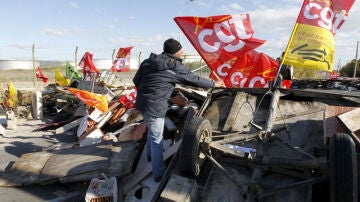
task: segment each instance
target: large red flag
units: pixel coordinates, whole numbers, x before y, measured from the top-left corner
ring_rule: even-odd
[[[79,67],[83,68],[83,74],[92,73],[99,73],[99,71],[98,71],[93,63],[92,58],[93,56],[94,55],[88,52],[85,52],[85,53],[78,65]]]
[[[124,48],[119,48],[116,58],[113,63],[113,67],[112,65],[111,70],[113,72],[129,72],[130,70],[130,52],[133,47],[128,47]]]
[[[252,50],[263,44],[265,41],[253,37],[254,32],[251,25],[249,14],[240,14],[235,16],[225,15],[205,17],[178,17],[174,18],[175,21],[204,60],[211,69],[213,73],[209,76],[214,79],[217,77],[223,79],[227,87],[240,86],[237,82],[229,80],[235,76],[231,74],[242,68],[248,68],[252,67],[252,71],[262,71],[258,73],[262,75],[269,70],[262,68],[255,68],[254,66],[258,53]],[[243,76],[253,76],[257,74],[252,73],[250,74],[243,74]],[[242,87],[249,87],[250,82],[246,82]],[[249,81],[254,78],[245,77]],[[272,68],[271,65],[267,68]]]
[[[42,80],[45,84],[48,80],[48,78],[44,76],[44,75],[40,67],[38,65],[36,72],[35,71],[36,77],[37,78],[43,79]]]
[[[298,67],[313,69],[323,70],[331,72],[333,67],[334,55],[334,35],[340,28],[344,22],[347,16],[349,11],[355,0],[332,0],[320,1],[304,0],[304,2],[295,25],[292,35],[284,55],[284,64],[291,65]]]

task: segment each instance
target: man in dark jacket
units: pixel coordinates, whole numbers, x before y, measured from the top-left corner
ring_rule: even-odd
[[[164,42],[163,53],[159,55],[151,53],[149,58],[143,61],[133,79],[133,81],[137,89],[136,103],[136,107],[141,113],[146,121],[148,130],[146,152],[148,159],[151,159],[153,171],[153,177],[155,181],[159,182],[165,169],[165,166],[163,162],[163,147],[162,143],[165,118],[166,113],[169,106],[169,100],[175,88],[175,84],[181,84],[190,86],[206,88],[225,87],[223,81],[216,81],[198,76],[190,71],[182,64],[182,60],[180,58],[183,53],[181,44],[172,37]]]

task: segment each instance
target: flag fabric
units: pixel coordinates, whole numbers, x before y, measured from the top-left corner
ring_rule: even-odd
[[[217,78],[223,79],[226,87],[265,87],[268,80],[275,77],[277,68],[275,60],[264,54],[261,54],[253,50],[263,44],[265,41],[253,37],[254,32],[251,25],[249,14],[240,14],[238,15],[227,15],[204,17],[176,17],[174,20],[212,71],[209,77],[217,80]],[[261,60],[266,61],[266,66],[261,66]]]
[[[252,88],[264,88],[268,87],[269,81],[273,81],[276,76],[279,64],[276,60],[270,57],[263,53],[260,53],[254,50],[252,50],[238,56],[235,61],[232,68],[228,71],[222,68],[218,71],[222,76],[226,71],[226,76],[223,78],[224,82],[227,87],[238,87],[243,88],[247,87]]]
[[[92,58],[93,56],[94,55],[88,52],[85,52],[85,53],[81,60],[80,61],[78,66],[82,68],[83,68],[83,74],[95,73],[99,73],[99,71],[98,71],[93,63]]]
[[[119,48],[118,52],[111,68],[111,71],[114,72],[129,72],[130,70],[130,55],[131,49],[134,47],[127,47],[125,48]]]
[[[320,1],[304,0],[303,4],[285,52],[283,63],[287,65],[291,65],[298,67],[328,71],[331,72],[333,68],[334,56],[334,37],[336,33],[340,28],[348,15],[350,9],[354,2],[354,0],[332,0]]]
[[[108,100],[106,95],[98,94],[83,90],[81,90],[73,88],[67,88],[67,90],[68,90],[72,93],[88,106],[94,107],[103,112],[107,111],[108,109]]]
[[[65,78],[61,73],[57,67],[55,69],[55,80],[56,84],[58,84],[60,86],[69,86],[70,84],[70,79]]]
[[[38,65],[36,72],[35,71],[36,78],[42,79],[42,80],[45,84],[48,80],[48,78],[44,76],[44,75],[40,67]]]
[[[10,108],[15,108],[17,106],[18,102],[17,91],[14,86],[12,82],[13,81],[10,81],[7,86],[8,86],[8,92],[7,99],[7,103]]]
[[[132,89],[127,93],[123,95],[119,98],[119,102],[128,109],[136,107],[135,106],[136,98],[137,94],[137,90],[136,87],[132,87],[134,88]]]
[[[340,76],[337,71],[334,71],[330,72],[330,74],[329,79],[332,80],[338,78]]]
[[[66,64],[66,77],[76,79],[80,79],[81,77],[80,73],[68,62]]]

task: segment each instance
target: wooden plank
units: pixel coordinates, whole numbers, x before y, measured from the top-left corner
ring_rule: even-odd
[[[76,148],[61,150],[58,151],[53,154],[46,163],[40,175],[42,181],[46,181],[67,176],[79,175],[84,173],[99,170],[106,170],[110,165],[111,149],[112,145],[99,145],[95,146],[88,146]]]
[[[356,132],[356,131],[360,130],[360,126],[359,122],[360,118],[360,108],[357,108],[353,110],[342,114],[340,115],[338,115],[338,117],[343,124],[352,132]]]
[[[39,179],[39,176],[43,167],[52,154],[51,153],[43,152],[35,152],[31,153],[23,154],[20,158],[20,159],[15,162],[12,167],[1,176],[0,182],[0,186],[20,186],[26,184],[31,184],[35,182]]]
[[[144,168],[135,173],[127,179],[126,178],[126,182],[123,186],[123,193],[126,193],[133,187],[137,184],[149,174],[151,173],[152,169],[151,161],[144,166]],[[182,140],[179,140],[179,141],[164,151],[163,158],[164,162],[166,160],[176,152],[181,144]]]
[[[354,107],[340,106],[335,106],[327,105],[326,108],[324,120],[324,137],[328,138],[330,137],[337,132],[346,132],[344,128],[343,128],[339,119],[340,118],[337,118],[338,115],[350,111],[354,109]]]
[[[360,146],[360,139],[357,132],[359,132],[360,126],[358,123],[358,121],[360,117],[360,108],[357,108],[353,110],[342,114],[337,116],[340,121],[350,135],[353,139],[355,143],[359,148]]]
[[[69,130],[79,125],[82,119],[83,118],[79,118],[79,119],[73,121],[63,126],[58,128],[55,130],[55,134],[59,134]]]
[[[22,155],[14,164],[11,169],[10,169],[3,174],[0,179],[0,186],[17,186],[42,183],[43,184],[56,181],[69,182],[88,180],[94,177],[100,176],[100,172],[109,173],[110,168],[114,170],[120,169],[117,174],[122,175],[129,174],[131,171],[132,162],[134,159],[134,150],[137,146],[133,144],[119,144],[119,146],[123,146],[125,148],[113,151],[111,143],[107,145],[103,144],[53,151],[52,153],[48,152],[35,152]],[[119,156],[112,161],[109,160],[115,155],[114,152],[122,156],[121,162],[119,162]]]
[[[160,196],[161,200],[161,201],[168,202],[177,202],[175,201],[187,202],[194,201],[197,191],[198,187],[196,181],[193,179],[188,178],[176,175],[172,175],[169,179],[169,180],[166,186]]]

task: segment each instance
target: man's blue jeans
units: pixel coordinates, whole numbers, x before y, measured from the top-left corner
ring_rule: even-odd
[[[164,128],[165,118],[159,118],[150,116],[146,114],[142,114],[147,124],[147,137],[146,152],[147,156],[151,156],[152,168],[152,172],[153,178],[158,178],[162,176],[164,172],[165,168],[165,165],[163,161],[163,132]]]

